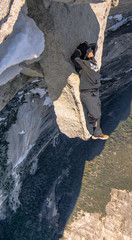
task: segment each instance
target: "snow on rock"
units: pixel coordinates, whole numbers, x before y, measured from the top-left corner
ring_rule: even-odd
[[[43,99],[43,97],[46,93],[47,92],[43,89],[39,88],[34,88],[36,89],[31,89],[30,92],[32,92],[34,94],[39,94],[41,99],[42,97]]]
[[[127,22],[132,20],[132,17],[128,17],[128,18],[123,19],[120,21],[116,23],[107,29],[107,31],[115,31],[120,27],[127,23]]]
[[[113,16],[109,16],[108,19],[110,19],[110,20],[114,18],[115,19],[119,21],[121,21],[123,17],[122,14],[117,14]]]
[[[17,120],[15,124],[13,124],[8,133],[7,141],[11,144],[9,144],[8,155],[8,163],[12,163],[13,170],[15,168],[24,160],[36,141],[40,134],[41,116],[41,111],[39,111],[39,107],[41,109],[41,107],[42,103],[38,108],[37,102],[32,108],[32,99],[28,96],[24,99],[26,99],[26,103],[21,106],[18,111]],[[24,134],[23,135],[23,136],[20,135]],[[14,141],[11,140],[14,139]],[[39,102],[39,97],[38,100]]]
[[[25,134],[24,130],[23,130],[20,132],[17,133],[21,135]]]
[[[39,79],[35,79],[37,80],[33,80],[32,83],[40,82],[42,80]]]
[[[6,119],[4,118],[0,118],[0,121],[4,121]]]
[[[39,98],[36,99],[36,103],[32,108],[32,100],[28,95],[26,98],[26,103],[21,106],[18,111],[17,119],[16,123],[12,125],[8,133],[7,140],[9,142],[8,157],[7,164],[12,167],[11,168],[10,172],[14,182],[13,190],[12,190],[10,198],[10,207],[15,211],[20,203],[18,198],[21,187],[21,183],[20,178],[19,169],[24,163],[29,153],[33,147],[40,134],[42,129],[41,128],[41,109],[43,109],[43,102],[44,101]],[[39,101],[39,105],[38,107],[38,103]]]
[[[30,18],[23,13],[21,12],[17,21],[14,27],[14,31],[13,32],[0,46],[0,85],[4,84],[8,81],[13,78],[18,74],[20,73],[21,69],[18,64],[26,60],[30,60],[33,59],[38,58],[44,49],[44,34],[39,29],[33,19]]]
[[[18,75],[22,69],[22,68],[18,66],[20,65],[14,65],[16,66],[12,66],[7,69],[3,72],[2,73],[0,76],[0,86],[4,84],[9,81],[9,80],[14,78],[14,76]]]
[[[53,105],[52,101],[49,96],[47,96],[43,104],[44,105],[51,107],[49,106]]]

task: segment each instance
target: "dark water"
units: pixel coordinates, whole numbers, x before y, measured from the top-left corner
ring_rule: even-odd
[[[28,174],[23,182],[20,197],[21,206],[19,208],[15,213],[10,213],[8,218],[0,223],[0,240],[57,240],[62,234],[66,224],[75,206],[80,191],[84,169],[85,161],[93,161],[96,156],[100,155],[105,145],[105,141],[98,140],[96,141],[92,140],[84,141],[80,139],[70,139],[61,133],[58,139],[58,143],[55,148],[51,143],[43,153],[41,153],[39,157],[38,168],[35,175]],[[107,134],[111,134],[117,126],[119,122],[126,119],[130,114],[130,107],[132,95],[132,84],[129,84],[117,93],[109,97],[109,101],[102,102],[102,110],[103,114],[101,124],[103,131]],[[49,198],[51,202],[51,206],[49,203]],[[53,214],[55,209],[55,215]]]

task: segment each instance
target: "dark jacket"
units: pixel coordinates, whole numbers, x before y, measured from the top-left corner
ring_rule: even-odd
[[[90,90],[99,89],[100,85],[100,76],[96,60],[94,58],[86,59],[81,59],[81,51],[78,49],[77,48],[71,57],[71,59],[74,64],[76,70],[79,74],[80,80],[80,90]]]

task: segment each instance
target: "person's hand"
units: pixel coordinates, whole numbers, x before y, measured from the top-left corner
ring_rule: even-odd
[[[77,48],[76,51],[78,51],[80,53],[80,57],[82,54],[81,50]]]

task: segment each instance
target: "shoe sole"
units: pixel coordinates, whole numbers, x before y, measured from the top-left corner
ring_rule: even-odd
[[[104,138],[92,136],[92,139],[95,140],[99,139],[104,140],[106,140],[110,137]]]

